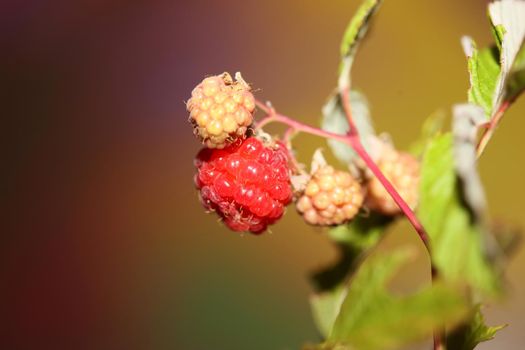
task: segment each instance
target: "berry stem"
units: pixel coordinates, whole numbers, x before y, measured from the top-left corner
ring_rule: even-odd
[[[301,123],[289,117],[283,115],[276,112],[274,108],[256,100],[257,106],[262,110],[267,113],[267,117],[261,120],[255,127],[260,128],[272,122],[279,122],[288,125],[292,131],[300,131],[321,137],[333,139],[344,143],[348,145],[353,149],[382,184],[395,202],[400,208],[417,233],[425,247],[429,256],[431,263],[431,276],[433,281],[437,277],[438,271],[432,262],[431,251],[431,244],[430,239],[426,231],[413,211],[385,176],[362,145],[358,131],[353,120],[349,95],[349,89],[343,86],[340,91],[343,106],[349,126],[349,132],[345,135],[330,132]],[[433,346],[434,350],[445,350],[445,346],[443,340],[443,332],[435,332],[433,338]]]
[[[413,211],[406,202],[399,194],[388,179],[384,175],[365,149],[362,144],[359,136],[359,132],[354,123],[351,111],[351,107],[349,95],[349,91],[346,87],[341,90],[342,104],[350,127],[347,136],[347,141],[346,143],[350,145],[363,161],[366,165],[378,179],[389,194],[402,211],[416,231],[427,250],[430,256],[430,239],[423,226]]]
[[[344,143],[349,144],[349,140],[346,135],[329,132],[321,129],[317,128],[304,124],[284,115],[277,113],[274,109],[267,106],[260,101],[256,101],[257,106],[267,113],[267,117],[263,118],[260,122],[256,124],[256,128],[259,129],[268,124],[274,122],[278,122],[287,125],[295,131],[298,131],[325,138],[330,138]]]
[[[356,127],[352,116],[349,89],[346,85],[340,88],[340,95],[342,99],[343,108],[345,112],[349,126],[348,137],[351,146],[381,183],[386,190],[402,211],[419,236],[427,251],[430,259],[431,267],[431,278],[433,282],[438,277],[438,272],[432,261],[431,248],[431,244],[429,236],[421,223],[413,211],[399,194],[372,159],[361,143],[358,130]],[[445,345],[443,341],[444,334],[443,330],[433,333],[433,350],[445,350]]]
[[[352,110],[350,100],[350,90],[348,86],[341,86],[339,92],[341,96],[346,117],[349,126],[348,137],[350,144],[355,151],[381,183],[385,189],[403,212],[403,213],[414,228],[425,246],[430,260],[430,273],[433,282],[436,278],[438,272],[432,260],[430,243],[430,239],[425,229],[413,211],[410,207],[388,180],[370,156],[363,146],[359,137],[359,131],[356,127],[352,115]],[[443,342],[444,332],[434,332],[433,339],[433,346],[434,350],[445,350],[445,346]]]
[[[509,100],[505,100],[494,114],[483,133],[477,146],[477,156],[480,157],[494,133],[496,128],[498,125],[507,109],[509,108],[513,101]]]
[[[349,135],[349,141],[348,143],[360,157],[366,165],[379,180],[395,202],[400,208],[416,231],[427,250],[430,254],[430,239],[424,228],[412,210],[386,177],[384,175],[379,168],[371,158],[364,148],[357,135]]]
[[[256,126],[256,128],[261,128],[266,125],[273,122],[279,122],[289,126],[296,131],[299,131],[325,138],[333,139],[344,143],[352,147],[355,151],[383,185],[396,203],[401,209],[420,237],[428,252],[430,253],[430,240],[424,228],[408,205],[389,181],[384,175],[366,151],[361,143],[358,132],[354,125],[350,112],[348,94],[342,94],[344,108],[349,120],[350,128],[349,133],[345,135],[330,132],[304,124],[284,115],[278,113],[272,108],[259,101],[256,102],[258,107],[267,113],[267,117],[263,118]]]

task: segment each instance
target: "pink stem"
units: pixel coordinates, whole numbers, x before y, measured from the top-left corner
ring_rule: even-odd
[[[495,130],[502,118],[507,109],[509,108],[513,101],[509,100],[505,100],[501,105],[495,113],[491,119],[487,127],[484,131],[477,146],[477,155],[478,157],[482,154],[493,134]]]
[[[321,137],[333,139],[344,143],[353,148],[353,149],[382,184],[386,190],[405,215],[418,234],[428,253],[431,259],[431,248],[430,239],[426,231],[413,211],[382,172],[362,145],[359,134],[352,117],[349,94],[349,90],[346,87],[339,92],[342,98],[343,105],[350,129],[346,135],[338,134],[326,131],[306,125],[288,117],[278,113],[272,108],[265,105],[259,101],[255,101],[259,107],[269,115],[257,124],[257,129],[271,122],[280,122],[291,127],[292,130],[300,131]],[[433,338],[433,346],[434,350],[444,350],[444,345],[442,332],[435,332]],[[437,277],[438,272],[431,260],[431,272],[432,280]]]
[[[263,119],[257,124],[256,128],[261,128],[266,125],[273,122],[279,122],[285,124],[289,126],[295,130],[322,137],[334,139],[345,143],[349,144],[349,140],[347,136],[326,131],[301,123],[297,121],[286,116],[282,115],[278,113],[274,113],[273,115],[269,115],[267,118]]]
[[[283,115],[279,114],[272,108],[268,107],[257,100],[257,105],[269,115],[258,123],[257,128],[260,128],[265,125],[272,122],[280,122],[290,126],[292,130],[300,131],[321,137],[334,139],[347,144],[353,148],[353,149],[382,184],[387,191],[402,211],[416,231],[425,247],[431,259],[431,251],[430,238],[422,225],[412,210],[375,163],[363,146],[360,139],[359,134],[352,117],[348,89],[343,89],[341,92],[342,101],[349,125],[349,130],[347,135],[336,134],[306,125]],[[441,332],[435,332],[433,338],[433,346],[434,350],[444,350],[443,336]],[[433,281],[437,276],[437,270],[431,261],[431,275]]]
[[[351,111],[351,105],[349,91],[349,87],[342,87],[340,93],[342,98],[342,102],[349,125],[349,130],[348,135],[351,146],[377,178],[382,184],[385,189],[396,203],[414,228],[418,234],[426,249],[431,260],[431,274],[432,282],[437,276],[437,270],[432,262],[431,253],[431,248],[430,239],[426,231],[413,211],[399,194],[372,159],[363,147],[359,136],[359,132],[354,123]],[[444,350],[443,336],[444,332],[434,332],[433,337],[433,350]]]
[[[350,127],[347,137],[350,145],[381,183],[385,189],[402,211],[416,231],[430,255],[430,239],[423,226],[411,208],[401,196],[391,183],[384,175],[377,165],[370,156],[363,146],[360,139],[358,130],[356,127],[352,117],[350,100],[349,95],[349,90],[346,88],[341,91],[342,103]]]
[[[256,127],[260,128],[272,122],[279,122],[287,125],[295,130],[322,137],[336,140],[346,144],[353,148],[354,150],[383,185],[396,203],[401,209],[418,234],[430,254],[430,240],[426,232],[414,213],[390,182],[384,175],[379,168],[371,158],[364,148],[359,138],[358,132],[354,125],[353,121],[349,121],[350,129],[348,135],[339,134],[330,132],[304,124],[293,119],[278,113],[257,100],[257,105],[264,111],[268,113],[268,116],[259,122]],[[344,100],[346,99],[343,93],[343,105],[349,105]],[[345,106],[345,110],[348,114],[349,110]]]
[[[387,179],[379,168],[371,158],[364,148],[357,135],[355,136],[349,134],[349,143],[351,146],[381,183],[392,198],[402,211],[416,231],[430,254],[430,239],[424,228],[413,211],[399,194],[388,179]]]

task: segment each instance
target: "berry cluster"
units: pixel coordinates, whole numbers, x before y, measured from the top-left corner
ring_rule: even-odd
[[[195,135],[204,143],[205,148],[200,151],[195,160],[196,171],[195,182],[202,204],[207,210],[215,212],[228,227],[235,231],[245,231],[257,234],[263,232],[283,215],[285,208],[291,201],[293,196],[291,182],[290,152],[282,143],[249,134],[247,129],[252,125],[255,108],[255,100],[248,85],[237,72],[235,82],[227,72],[220,75],[206,78],[194,89],[187,105]],[[324,160],[313,167],[314,171],[296,190],[298,199],[296,203],[297,210],[308,224],[323,226],[339,225],[353,219],[363,205],[385,215],[398,215],[401,211],[377,178],[373,177],[362,184],[348,172],[336,170]],[[416,159],[410,155],[397,151],[390,146],[383,147],[378,164],[379,168],[410,206],[415,208],[418,198],[419,165]]]
[[[229,228],[235,231],[249,231],[253,233],[260,233],[266,230],[267,226],[277,221],[283,215],[284,207],[292,200],[287,152],[283,145],[277,144],[272,147],[265,146],[262,141],[254,137],[250,137],[244,141],[235,143],[222,150],[204,148],[197,156],[195,162],[198,171],[195,177],[195,183],[200,192],[200,198],[203,205],[207,210],[215,211]]]
[[[247,128],[252,124],[255,105],[254,95],[250,92],[250,87],[245,83],[240,74],[235,75],[237,80],[235,82],[227,72],[219,76],[212,76],[204,79],[192,92],[192,96],[187,103],[187,109],[190,113],[190,121],[194,127],[194,134],[209,148],[223,148],[240,138],[242,139],[246,136]]]
[[[297,202],[296,206],[306,222],[313,225],[319,225],[323,226],[332,225],[338,225],[350,220],[357,214],[363,202],[363,195],[361,186],[357,180],[352,177],[350,173],[336,170],[330,166],[322,166],[312,176],[307,184],[303,194]]]

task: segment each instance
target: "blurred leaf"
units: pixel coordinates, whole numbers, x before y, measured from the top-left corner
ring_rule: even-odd
[[[394,220],[390,217],[388,217],[375,213],[371,213],[369,217],[359,216],[351,222],[345,225],[341,225],[331,229],[329,235],[338,245],[340,252],[340,256],[336,263],[314,274],[312,278],[317,291],[323,291],[312,296],[310,300],[315,321],[318,328],[322,335],[326,338],[331,329],[339,310],[343,298],[346,292],[342,287],[344,280],[351,276],[352,270],[356,265],[359,258],[370,248],[377,244],[387,226]]]
[[[387,226],[394,221],[392,217],[382,215],[375,212],[371,212],[366,217],[362,215],[358,216],[352,221],[345,225],[341,225],[334,228],[329,231],[330,238],[338,243],[352,246],[361,249],[367,249],[372,247],[377,244]]]
[[[482,234],[479,226],[472,218],[468,208],[464,205],[455,171],[453,152],[452,134],[447,133],[435,137],[426,150],[422,163],[420,191],[420,200],[418,210],[418,215],[431,238],[433,254],[432,258],[442,277],[447,281],[458,283],[466,283],[481,292],[493,294],[499,290],[499,283],[495,273],[486,258],[482,241]]]
[[[505,325],[490,327],[485,324],[485,321],[479,305],[477,305],[474,313],[471,319],[464,326],[460,327],[447,336],[447,348],[457,350],[472,350],[480,343],[493,339],[498,331],[505,327]]]
[[[364,0],[347,26],[341,44],[341,55],[342,59],[339,76],[339,87],[350,87],[350,72],[354,57],[356,53],[358,45],[367,32],[369,22],[383,0]]]
[[[468,93],[468,101],[482,107],[485,112],[486,118],[490,118],[493,110],[493,103],[496,85],[500,71],[500,67],[498,61],[499,52],[492,48],[488,48],[478,51],[476,45],[472,39],[468,37],[463,37],[462,41],[468,64],[468,69],[470,77],[470,87]]]
[[[383,0],[364,0],[359,8],[347,26],[341,44],[341,57],[353,56],[361,39],[364,37],[368,28],[368,24],[373,15],[377,10],[382,1]]]
[[[393,295],[387,291],[386,285],[401,264],[407,260],[411,254],[405,250],[388,255],[366,260],[351,281],[326,344],[343,345],[358,349],[388,349],[395,348],[414,340],[421,339],[429,335],[436,329],[449,325],[453,325],[463,320],[467,313],[465,301],[458,293],[440,284],[428,287],[413,295],[400,297]]]
[[[369,150],[371,145],[367,140],[369,136],[374,135],[375,133],[370,116],[367,102],[364,96],[360,93],[356,91],[350,91],[350,97],[352,108],[352,113],[355,124],[360,136],[365,149]],[[338,94],[334,94],[328,101],[322,109],[323,117],[321,125],[324,130],[345,135],[349,129],[348,122]],[[350,164],[358,157],[351,147],[341,142],[329,139],[328,143],[336,158],[345,164]]]
[[[390,255],[382,256],[379,258],[366,260],[360,267],[350,284],[347,294],[342,305],[340,317],[337,317],[334,327],[328,340],[335,341],[349,340],[347,334],[351,332],[358,327],[363,317],[372,309],[380,305],[384,305],[389,298],[385,289],[385,285],[399,268],[401,264],[409,258],[407,251],[401,251]]]
[[[346,292],[342,286],[338,286],[330,291],[314,295],[310,297],[310,302],[315,324],[323,337],[327,338],[332,328],[338,314]]]
[[[516,58],[516,60],[512,70],[512,74],[509,76],[507,84],[508,88],[507,99],[511,101],[513,100],[520,94],[525,90],[525,45],[522,44],[522,47]]]
[[[504,1],[495,1],[489,4],[489,15],[497,40],[500,41],[501,51],[500,61],[501,71],[496,88],[496,94],[493,106],[493,111],[499,107],[503,100],[510,100],[519,94],[525,87],[524,81],[519,78],[522,72],[524,61],[523,55],[525,35],[525,2],[521,0],[508,0]]]
[[[393,218],[382,215],[378,213],[371,213],[366,217],[361,215],[357,217],[349,223],[332,228],[329,232],[329,236],[338,246],[340,254],[338,259],[335,263],[328,266],[313,274],[312,279],[315,285],[317,291],[327,291],[337,287],[350,275],[357,260],[368,250],[378,243],[388,225],[393,222]]]
[[[478,223],[485,219],[487,207],[483,186],[477,168],[477,157],[476,150],[478,129],[484,123],[485,119],[483,109],[473,104],[458,104],[453,107],[453,119],[454,151],[455,167],[462,185],[462,190],[465,203],[472,211]]]
[[[301,349],[304,350],[358,350],[353,348],[348,345],[340,344],[328,344],[325,343],[321,344],[310,344],[306,345]]]
[[[428,144],[430,140],[434,138],[438,133],[440,133],[443,127],[445,119],[445,112],[442,110],[438,110],[427,117],[423,123],[421,130],[421,134],[417,140],[410,146],[410,153],[418,157],[422,155]]]
[[[348,89],[350,90],[351,82],[350,72],[355,55],[360,42],[364,37],[367,31],[370,20],[381,4],[383,0],[363,0],[357,11],[348,24],[341,43],[341,61],[338,82],[338,92]],[[352,112],[355,124],[360,134],[363,145],[368,152],[370,146],[367,141],[368,136],[375,134],[370,118],[368,105],[363,95],[355,91],[350,91],[350,100],[352,107]],[[328,101],[323,108],[323,114],[322,129],[337,133],[344,134],[348,132],[349,127],[339,93],[335,93]],[[328,142],[336,157],[345,164],[349,164],[355,159],[356,155],[354,151],[348,146],[344,144],[330,139]]]
[[[330,291],[337,287],[349,276],[357,261],[364,252],[363,249],[354,246],[342,244],[338,244],[339,255],[336,261],[328,266],[321,269],[313,274],[311,278],[315,288],[315,290],[319,292]]]
[[[485,193],[477,167],[477,156],[476,151],[478,128],[485,123],[484,113],[481,107],[473,104],[458,104],[453,107],[453,119],[454,153],[455,167],[460,183],[461,196],[463,203],[470,211],[472,215],[473,225],[479,227],[479,233],[481,236],[481,248],[488,261],[493,262],[504,255],[502,249],[488,228],[487,209],[487,203]]]
[[[514,227],[505,223],[499,222],[494,222],[491,226],[491,230],[494,234],[499,246],[507,259],[513,256],[517,251],[521,244],[523,237],[522,227]]]

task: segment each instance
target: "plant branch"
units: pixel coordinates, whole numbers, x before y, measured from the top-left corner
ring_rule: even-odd
[[[348,136],[351,146],[381,183],[385,189],[396,203],[418,234],[428,253],[431,264],[431,277],[433,282],[438,275],[438,271],[432,262],[431,247],[430,239],[425,229],[413,211],[403,198],[399,194],[390,182],[384,175],[366,151],[361,142],[358,129],[356,127],[352,117],[350,97],[348,87],[343,86],[340,91],[343,106],[349,126]],[[445,350],[445,346],[443,340],[443,332],[435,332],[433,336],[433,350]]]
[[[426,231],[413,211],[382,172],[370,156],[363,146],[360,139],[359,132],[354,123],[351,111],[351,106],[348,88],[341,88],[340,95],[349,126],[349,130],[346,135],[333,133],[304,124],[293,119],[278,113],[270,106],[266,105],[260,101],[256,101],[258,107],[268,115],[258,123],[255,127],[260,128],[272,122],[279,122],[289,126],[287,133],[291,133],[299,131],[314,135],[339,141],[349,145],[353,149],[382,184],[392,198],[402,211],[419,236],[427,251],[431,262],[431,276],[433,281],[437,277],[438,273],[436,268],[432,263],[430,239]],[[434,350],[445,350],[443,339],[442,332],[436,332],[433,337]]]
[[[477,146],[477,153],[478,159],[485,149],[493,135],[495,130],[502,118],[507,109],[509,108],[513,101],[509,100],[505,100],[494,114],[483,133]]]
[[[265,117],[256,124],[256,128],[259,129],[266,125],[274,122],[278,122],[289,126],[293,131],[298,132],[302,132],[321,137],[333,139],[344,143],[349,144],[348,136],[330,132],[317,128],[304,124],[284,115],[278,113],[273,109],[264,105],[264,104],[257,100],[257,105],[264,111],[269,114]]]
[[[322,137],[336,140],[346,144],[353,148],[367,166],[383,185],[388,193],[392,196],[393,199],[403,212],[416,231],[427,250],[430,254],[430,238],[412,210],[385,176],[366,151],[360,141],[358,131],[355,126],[351,117],[348,94],[342,94],[343,104],[349,120],[350,129],[347,135],[330,132],[304,124],[284,115],[278,113],[272,108],[257,100],[257,105],[264,111],[269,114],[256,125],[256,128],[260,128],[272,122],[279,122],[289,126],[294,130]]]
[[[358,130],[355,126],[352,115],[349,95],[349,91],[347,88],[343,88],[341,92],[340,91],[343,106],[350,128],[347,137],[350,145],[381,183],[385,189],[402,211],[416,231],[427,250],[430,256],[430,239],[423,226],[413,211],[406,202],[399,194],[392,184],[384,175],[377,165],[372,159],[361,143]]]

